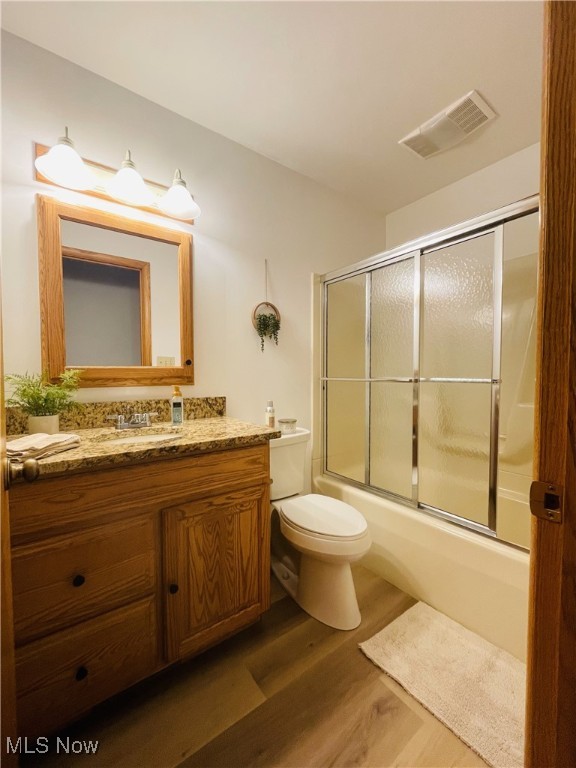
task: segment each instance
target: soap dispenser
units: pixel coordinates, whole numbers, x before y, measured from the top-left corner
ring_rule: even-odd
[[[183,422],[183,399],[179,385],[174,387],[173,395],[171,399],[171,417],[173,425],[181,425]]]

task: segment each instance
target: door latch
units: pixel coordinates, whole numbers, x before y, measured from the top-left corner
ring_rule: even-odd
[[[563,490],[562,486],[547,482],[541,481],[533,481],[530,488],[530,507],[531,513],[541,519],[547,520],[551,522],[561,523],[563,518]]]

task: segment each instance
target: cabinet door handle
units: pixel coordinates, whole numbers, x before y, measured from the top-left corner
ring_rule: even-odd
[[[3,466],[4,486],[5,490],[9,489],[13,481],[23,477],[28,482],[34,481],[39,475],[39,466],[36,459],[29,458],[21,462],[13,460],[11,461],[7,457],[3,459]]]
[[[175,594],[179,591],[179,587],[178,584],[173,583],[169,585],[169,590],[170,594]]]
[[[73,578],[72,583],[74,587],[78,587],[82,586],[85,582],[86,580],[84,575],[78,574]]]
[[[76,681],[80,681],[84,679],[88,676],[88,669],[84,666],[80,666],[77,670],[75,676]]]

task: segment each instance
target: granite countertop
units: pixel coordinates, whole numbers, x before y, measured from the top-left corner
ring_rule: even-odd
[[[278,430],[224,416],[187,421],[176,427],[169,422],[157,423],[150,427],[121,430],[110,428],[77,429],[72,432],[81,438],[80,446],[38,460],[40,477],[139,463],[159,459],[173,458],[206,452],[258,445],[282,435]],[[138,437],[138,442],[132,444],[119,441]],[[158,440],[159,435],[165,436],[166,440]]]

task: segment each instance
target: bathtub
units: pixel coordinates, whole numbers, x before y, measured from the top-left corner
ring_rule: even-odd
[[[363,565],[404,591],[428,604],[523,661],[526,657],[529,569],[529,553],[523,551],[342,482],[333,477],[315,473],[313,480],[313,490],[342,500],[357,508],[366,518],[373,540],[372,548],[362,561]]]

